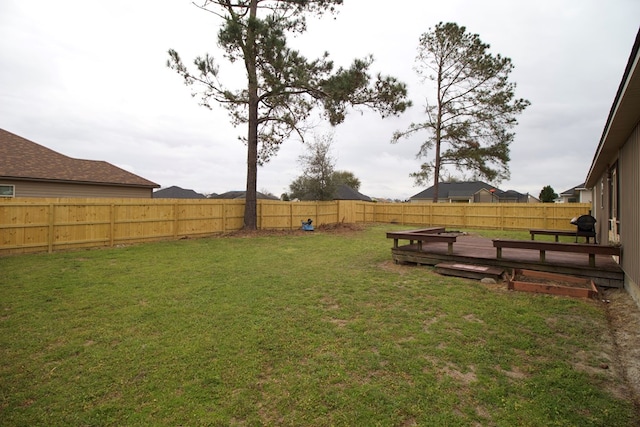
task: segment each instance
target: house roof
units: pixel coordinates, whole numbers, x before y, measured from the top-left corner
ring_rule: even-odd
[[[585,190],[585,183],[583,183],[581,184],[576,186],[561,193],[560,192],[560,196],[572,196],[574,195],[576,191],[583,190]]]
[[[480,181],[472,181],[468,182],[441,182],[438,186],[438,199],[454,199],[469,198],[482,189],[488,190],[495,189],[495,193],[498,197],[504,192],[487,183]],[[409,198],[411,199],[432,199],[435,191],[433,186]]]
[[[638,63],[640,59],[640,29],[637,34],[620,84],[594,157],[585,184],[587,188],[593,188],[599,179],[607,170],[611,159],[615,157],[617,152],[626,142],[634,128],[640,121],[640,74]]]
[[[340,184],[336,189],[333,200],[353,200],[372,201],[371,198],[361,193],[349,186],[345,184]]]
[[[519,199],[525,197],[527,197],[527,195],[518,192],[514,190],[506,190],[500,194],[500,198],[505,199]]]
[[[202,194],[198,193],[191,189],[184,189],[175,185],[170,187],[158,190],[153,193],[153,198],[164,198],[187,199],[203,199],[207,197]]]
[[[245,197],[246,191],[229,191],[224,193],[209,197],[211,198],[220,199],[244,199]],[[256,192],[256,199],[276,200],[280,200],[278,198],[273,196],[269,196],[259,192]]]
[[[158,184],[117,167],[107,162],[71,158],[0,128],[0,177],[9,179],[66,182],[107,185],[128,186],[158,188]]]

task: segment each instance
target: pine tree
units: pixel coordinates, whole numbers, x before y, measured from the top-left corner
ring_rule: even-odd
[[[435,100],[427,98],[426,119],[423,123],[412,123],[407,130],[395,133],[392,139],[393,144],[401,139],[422,131],[428,131],[428,136],[420,148],[417,158],[429,158],[433,150],[433,160],[423,163],[420,171],[411,174],[417,184],[423,185],[432,177],[434,189],[434,202],[437,202],[438,186],[445,165],[450,165],[460,171],[471,171],[476,178],[485,178],[491,182],[498,182],[509,177],[509,146],[515,136],[510,130],[517,124],[515,116],[523,111],[530,103],[523,99],[514,99],[515,84],[507,80],[513,68],[511,60],[500,55],[493,56],[488,51],[490,46],[481,42],[478,35],[467,33],[465,27],[452,23],[441,23],[432,30],[421,35],[416,60],[416,69],[423,82],[432,82],[435,87]]]
[[[257,204],[256,200],[257,166],[266,162],[277,153],[279,145],[294,135],[304,138],[305,124],[314,108],[321,105],[325,116],[333,126],[345,120],[347,107],[351,105],[367,106],[379,112],[384,117],[401,113],[411,104],[406,98],[406,86],[392,77],[378,74],[374,82],[368,72],[373,60],[371,56],[354,60],[350,68],[335,68],[327,53],[319,59],[311,60],[287,46],[287,33],[303,33],[306,29],[306,15],[333,13],[342,0],[207,0],[199,7],[221,19],[222,25],[218,34],[218,44],[228,61],[243,64],[246,77],[246,89],[232,90],[222,85],[219,64],[208,54],[195,60],[195,71],[188,70],[175,50],[169,50],[168,66],[180,74],[187,85],[193,86],[193,94],[200,97],[201,104],[209,108],[217,102],[228,110],[234,125],[247,125],[247,136],[243,139],[247,146],[247,173],[244,229],[257,229]]]

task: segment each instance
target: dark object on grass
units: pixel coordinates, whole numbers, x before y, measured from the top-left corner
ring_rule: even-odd
[[[312,222],[313,222],[310,218],[306,221],[302,221],[302,230],[309,231],[314,231],[314,227],[312,226]]]

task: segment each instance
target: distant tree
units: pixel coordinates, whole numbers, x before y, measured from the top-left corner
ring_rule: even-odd
[[[303,168],[303,174],[290,184],[290,198],[321,200],[332,200],[337,184],[334,180],[335,159],[331,155],[332,136],[327,135],[319,137],[316,137],[316,140],[308,145],[308,154],[304,154],[299,157],[299,162]]]
[[[244,229],[257,229],[257,165],[266,162],[278,151],[279,145],[293,134],[303,138],[306,122],[315,107],[320,105],[332,126],[343,122],[348,106],[367,106],[381,113],[383,117],[398,114],[409,106],[405,84],[399,82],[395,78],[378,74],[374,82],[368,72],[373,60],[371,56],[355,60],[348,69],[340,68],[334,71],[334,65],[326,52],[320,59],[310,60],[287,46],[287,33],[303,33],[306,29],[306,14],[321,15],[326,12],[332,13],[344,0],[201,0],[200,8],[221,19],[222,25],[218,33],[217,42],[228,62],[242,64],[247,85],[240,89],[228,88],[221,83],[218,63],[208,54],[195,60],[195,71],[188,70],[175,50],[169,50],[168,66],[181,75],[188,86],[196,85],[192,95],[200,97],[200,103],[209,109],[213,103],[219,103],[228,110],[234,125],[247,125],[247,135],[243,140],[247,146],[247,173]]]
[[[511,60],[500,55],[493,56],[488,51],[490,46],[481,42],[478,35],[467,33],[465,27],[452,23],[441,23],[431,31],[421,35],[416,60],[416,70],[423,82],[431,81],[435,87],[435,98],[432,102],[427,98],[425,107],[426,119],[423,123],[412,123],[407,130],[394,133],[392,143],[421,131],[427,131],[429,135],[417,154],[417,158],[428,158],[433,149],[434,160],[422,164],[420,171],[411,174],[418,185],[425,185],[432,177],[434,189],[434,202],[438,201],[438,186],[443,166],[450,165],[460,171],[469,170],[479,178],[485,178],[491,182],[498,182],[509,177],[509,146],[515,136],[510,130],[517,124],[515,116],[523,111],[530,103],[523,99],[514,99],[515,84],[507,80],[513,68]]]
[[[290,191],[287,195],[291,199],[320,200],[333,200],[338,186],[344,183],[357,191],[360,186],[360,181],[351,171],[335,171],[335,160],[331,154],[332,136],[325,135],[317,138],[314,142],[309,144],[308,154],[300,155],[299,162],[303,169],[303,174],[295,179],[289,186]]]
[[[335,171],[333,175],[333,180],[337,185],[344,184],[357,191],[360,189],[361,182],[352,172],[348,171]]]
[[[289,200],[301,200],[305,199],[309,191],[310,184],[305,176],[301,175],[289,184],[289,191],[290,192],[286,193]]]
[[[559,197],[558,195],[550,185],[546,185],[548,186],[543,187],[539,195],[539,199],[544,203],[552,203]]]

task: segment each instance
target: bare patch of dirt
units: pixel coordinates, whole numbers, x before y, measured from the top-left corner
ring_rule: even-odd
[[[404,275],[408,273],[407,265],[397,264],[394,261],[390,260],[386,260],[377,265],[379,266],[378,267],[386,271],[396,273],[400,275]]]
[[[340,234],[348,235],[360,232],[365,230],[365,226],[357,224],[341,223],[337,223],[333,224],[325,224],[315,227],[315,231],[306,231],[301,229],[287,230],[241,230],[223,233],[218,236],[221,237],[227,237],[246,238],[272,236],[288,236],[307,235],[315,233]]]
[[[477,381],[477,377],[475,371],[475,367],[471,366],[467,372],[460,371],[457,366],[447,362],[445,366],[440,368],[439,371],[440,376],[447,376],[457,381],[463,385],[469,385]]]
[[[514,367],[514,369],[508,371],[503,369],[499,366],[496,366],[495,369],[500,372],[502,373],[509,378],[515,380],[521,380],[527,378],[527,374],[519,370],[518,367]]]
[[[365,230],[364,226],[357,224],[339,222],[341,223],[325,224],[320,225],[316,229],[317,231],[333,233],[340,234],[348,234],[360,232]]]
[[[217,235],[217,237],[226,238],[254,238],[258,237],[279,236],[289,236],[302,235],[312,232],[300,230],[239,230],[235,231],[227,232]]]
[[[606,289],[601,296],[605,306],[613,343],[613,352],[614,361],[619,367],[622,376],[626,382],[632,394],[634,403],[640,413],[640,310],[630,295],[622,289]]]

